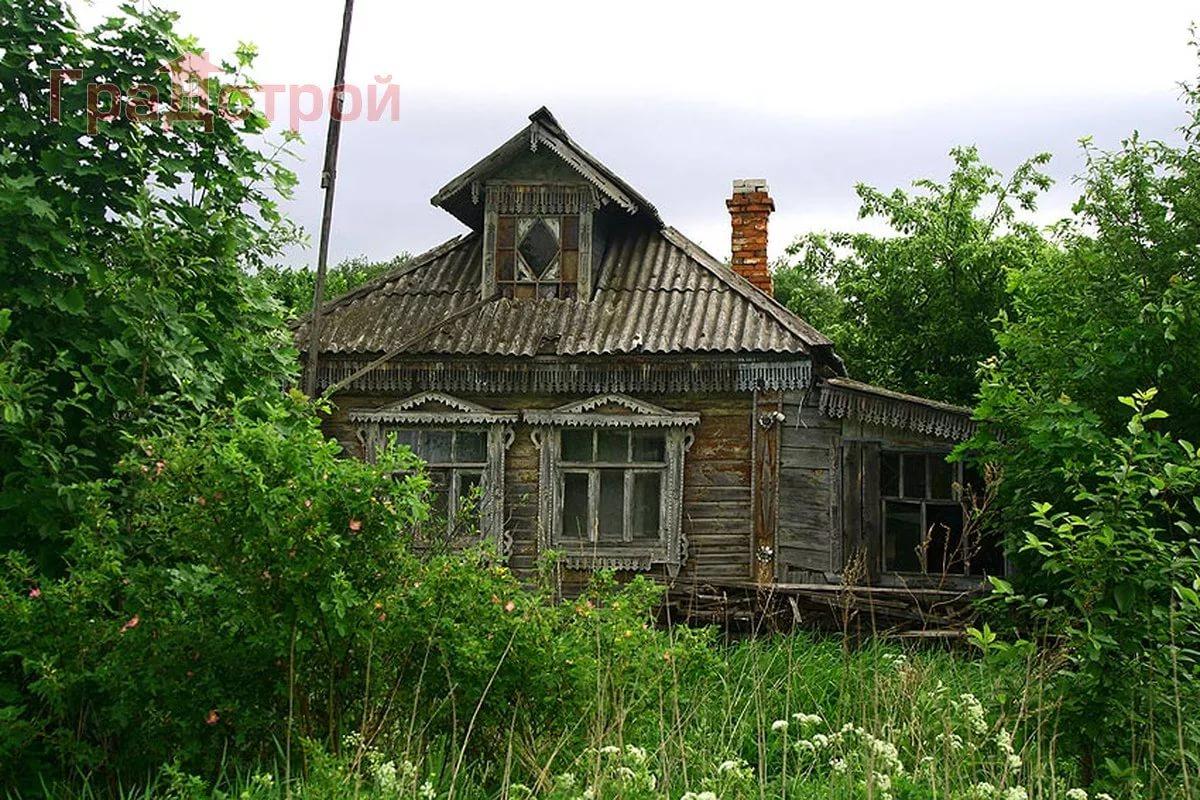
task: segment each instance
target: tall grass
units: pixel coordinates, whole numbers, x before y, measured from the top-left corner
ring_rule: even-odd
[[[704,670],[679,671],[669,649],[663,651],[660,675],[619,674],[605,665],[596,668],[594,694],[585,712],[533,728],[515,707],[506,731],[469,732],[457,741],[423,733],[421,719],[412,719],[368,743],[351,733],[337,754],[306,743],[305,767],[288,785],[275,765],[229,768],[214,776],[191,776],[169,766],[135,789],[83,784],[48,791],[52,797],[79,796],[257,798],[663,798],[691,800],[789,798],[973,798],[979,800],[1081,800],[1074,760],[1058,751],[1058,727],[1035,659],[1002,665],[935,648],[872,641],[856,648],[838,639],[798,633],[725,645],[706,644],[711,658]],[[1184,796],[1181,786],[1141,787],[1130,781],[1112,791],[1119,796]]]

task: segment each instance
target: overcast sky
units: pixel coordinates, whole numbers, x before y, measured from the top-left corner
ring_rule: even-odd
[[[1147,136],[1169,137],[1182,120],[1178,83],[1198,74],[1196,57],[1187,45],[1189,21],[1200,16],[1195,2],[1114,3],[1092,2],[723,3],[606,0],[594,3],[530,2],[405,2],[357,0],[346,81],[368,87],[377,75],[391,75],[402,96],[398,121],[349,121],[343,129],[332,247],[332,259],[362,254],[375,259],[424,250],[465,229],[427,201],[441,186],[525,125],[528,114],[546,104],[572,136],[656,204],[664,218],[722,258],[730,249],[725,201],[734,177],[767,177],[778,209],[771,222],[771,254],[778,255],[795,236],[811,230],[858,228],[855,182],[891,189],[919,177],[945,177],[949,147],[975,143],[989,163],[1006,170],[1039,150],[1054,153],[1051,171],[1058,182],[1038,215],[1046,222],[1064,214],[1075,194],[1070,179],[1080,167],[1077,139],[1087,134],[1110,146],[1136,128]],[[182,15],[180,29],[196,36],[216,61],[230,57],[239,39],[253,41],[261,50],[254,74],[262,83],[331,85],[342,9],[342,0],[164,0]],[[321,201],[319,182],[325,120],[302,124],[300,182],[289,212],[314,236],[313,248],[291,254],[295,264],[313,262]],[[92,22],[118,3],[76,4],[81,18]]]

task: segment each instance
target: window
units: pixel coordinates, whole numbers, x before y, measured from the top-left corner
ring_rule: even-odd
[[[552,411],[525,411],[525,419],[536,427],[535,440],[541,448],[539,546],[560,552],[567,567],[582,568],[648,569],[654,564],[664,564],[673,574],[687,557],[681,526],[683,458],[692,438],[689,428],[699,422],[698,415],[672,411],[623,395],[606,395],[566,405]]]
[[[945,461],[946,453],[883,451],[880,455],[880,490],[882,499],[883,567],[885,571],[939,575],[965,575],[1004,574],[1003,552],[995,541],[981,532],[967,529],[961,499],[962,491],[980,491],[982,482],[960,463],[952,464]]]
[[[497,411],[439,392],[426,392],[377,409],[351,411],[348,418],[357,425],[366,458],[373,461],[393,435],[398,444],[407,445],[425,461],[433,485],[435,521],[444,521],[446,535],[451,543],[458,543],[475,531],[496,541],[500,554],[506,557],[511,550],[511,536],[505,531],[504,508],[504,471],[506,450],[513,440],[512,426],[519,416],[516,411]]]
[[[497,289],[503,297],[528,298],[573,298],[577,295],[579,260],[579,215],[536,216],[498,215],[495,268]]]
[[[561,432],[560,483],[562,537],[564,541],[582,542],[629,543],[640,542],[659,544],[661,537],[663,474],[666,468],[666,433],[660,430],[600,429],[568,429]]]
[[[452,539],[479,527],[483,480],[487,465],[486,433],[482,430],[458,429],[423,429],[402,427],[389,430],[387,435],[394,435],[396,444],[409,446],[415,454],[427,462],[427,470],[432,484],[434,521],[445,527],[447,535]]]
[[[586,184],[495,179],[488,182],[484,189],[484,216],[481,293],[483,297],[496,296],[518,299],[586,299],[590,296],[593,213],[598,201],[594,187]]]

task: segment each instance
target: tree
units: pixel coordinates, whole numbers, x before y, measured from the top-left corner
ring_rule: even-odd
[[[311,311],[315,285],[315,272],[306,268],[291,268],[279,266],[266,266],[257,273],[273,297],[281,304],[288,319],[293,319]],[[327,272],[326,299],[335,298],[386,274],[402,269],[413,259],[410,253],[402,252],[389,260],[372,262],[362,256],[342,261]]]
[[[85,32],[62,0],[18,0],[6,4],[0,51],[0,335],[0,491],[3,545],[54,551],[53,538],[72,522],[74,484],[107,475],[129,441],[170,421],[176,424],[229,397],[278,392],[296,361],[276,306],[260,283],[246,274],[273,256],[293,232],[276,210],[275,197],[289,192],[295,177],[282,164],[283,145],[271,149],[262,140],[268,124],[236,86],[252,84],[244,72],[253,61],[253,47],[239,47],[236,63],[221,64],[229,80],[192,76],[211,99],[227,98],[238,107],[239,115],[210,114],[210,123],[136,118],[154,107],[117,104],[115,117],[105,119],[113,93],[89,95],[88,84],[110,84],[123,94],[156,92],[161,103],[172,97],[172,76],[163,66],[199,49],[174,31],[176,16],[153,8],[123,7],[121,15]],[[61,86],[57,122],[50,118],[54,86]],[[51,71],[78,70],[72,79],[57,79]]]
[[[785,303],[802,316],[811,317],[833,340],[853,376],[891,388],[949,402],[970,403],[978,385],[976,374],[980,362],[996,352],[990,324],[1007,305],[1006,282],[1011,272],[1023,270],[1047,257],[1049,247],[1035,228],[1018,215],[1035,210],[1037,195],[1051,184],[1041,169],[1050,157],[1043,153],[1019,165],[1008,178],[983,163],[974,147],[952,149],[954,168],[945,184],[927,179],[915,181],[916,194],[897,189],[889,194],[861,184],[856,189],[861,202],[859,218],[880,218],[895,232],[887,237],[857,232],[802,236],[788,250],[789,263],[775,274]]]

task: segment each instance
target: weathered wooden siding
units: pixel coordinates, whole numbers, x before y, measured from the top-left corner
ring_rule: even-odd
[[[688,542],[688,560],[676,580],[682,582],[722,580],[745,580],[751,576],[753,537],[751,490],[751,446],[752,400],[748,394],[732,394],[697,397],[650,396],[651,401],[672,410],[699,412],[702,421],[694,430],[695,440],[685,457],[682,526]],[[537,502],[539,486],[539,453],[530,436],[532,427],[520,422],[514,426],[515,439],[506,454],[505,477],[505,526],[514,539],[509,564],[517,574],[532,575],[537,561]],[[324,425],[325,432],[338,439],[350,454],[362,457],[348,413],[352,409],[376,408],[401,398],[388,395],[340,394],[335,411]],[[568,396],[538,397],[462,395],[464,399],[498,410],[552,408],[583,397]],[[585,575],[567,574],[562,577],[568,589],[587,579]],[[652,576],[666,581],[667,575],[659,568]]]
[[[841,505],[839,486],[841,422],[823,417],[817,409],[815,396],[811,393],[788,393],[784,397],[780,455],[780,487],[776,578],[784,582],[821,582],[831,579],[841,570],[842,556],[841,540],[832,533],[839,528]]]

